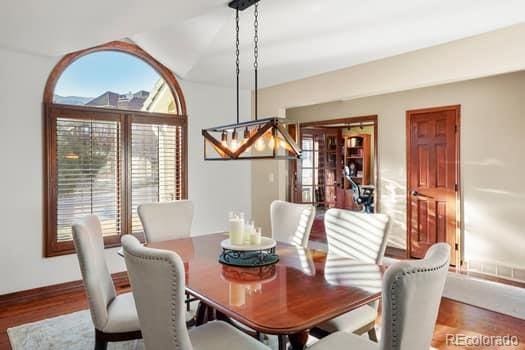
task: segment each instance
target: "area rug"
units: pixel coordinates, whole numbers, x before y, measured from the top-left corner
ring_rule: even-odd
[[[7,330],[12,349],[17,350],[88,350],[94,349],[94,330],[88,309],[83,311],[77,312],[45,320],[14,327]],[[138,341],[133,341],[114,343],[109,343],[108,350],[144,350],[144,343],[139,339]]]
[[[11,328],[7,330],[12,350],[90,350],[94,348],[94,333],[91,318],[88,310],[77,312],[32,323],[26,324]],[[126,342],[108,343],[108,350],[145,350],[143,340],[135,340]],[[278,350],[278,341],[276,336],[270,336],[264,341],[270,346],[272,350]],[[315,342],[315,338],[309,337],[308,344]]]

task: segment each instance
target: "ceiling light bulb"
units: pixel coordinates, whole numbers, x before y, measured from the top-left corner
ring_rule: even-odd
[[[235,152],[239,147],[239,141],[236,139],[232,139],[230,143],[230,150]]]
[[[226,147],[227,146],[228,136],[226,131],[223,131],[221,137],[221,144]]]
[[[273,150],[276,144],[276,141],[274,136],[271,130],[269,130],[265,133],[264,137],[268,146],[270,150]]]
[[[230,150],[235,151],[239,148],[240,143],[239,142],[237,132],[235,128],[232,133],[232,139],[230,143]]]
[[[275,146],[275,138],[272,136],[270,136],[268,143],[268,148],[269,146],[270,150],[273,150]]]
[[[243,145],[248,142],[251,136],[251,132],[247,126],[244,131],[244,137],[242,143]],[[252,151],[251,150],[251,146],[248,146],[245,151],[248,152]]]
[[[262,137],[259,137],[256,141],[254,146],[257,151],[260,152],[264,151],[266,146],[264,141]]]

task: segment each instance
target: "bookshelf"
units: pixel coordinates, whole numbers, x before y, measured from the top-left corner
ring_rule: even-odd
[[[352,175],[352,179],[358,184],[362,185],[366,185],[370,184],[370,167],[371,137],[367,134],[356,135],[348,136],[344,138],[344,165],[348,166]],[[345,178],[345,189],[351,190],[351,185]]]

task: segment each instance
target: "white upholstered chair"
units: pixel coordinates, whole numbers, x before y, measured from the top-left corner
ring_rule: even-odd
[[[106,350],[107,342],[128,340],[141,338],[140,326],[133,297],[131,293],[116,295],[114,284],[105,260],[104,251],[104,242],[100,223],[97,216],[92,215],[82,219],[73,225],[73,237],[91,313],[91,317],[95,328],[95,350]]]
[[[183,263],[179,256],[173,252],[143,247],[136,238],[130,235],[124,235],[122,241],[125,259],[141,324],[146,350],[169,350],[173,349],[192,350],[220,350],[224,349],[235,350],[270,350],[266,346],[228,324],[220,321],[213,321],[188,331],[186,327],[184,314],[185,274]]]
[[[297,204],[278,200],[274,200],[271,205],[271,223],[272,237],[278,241],[287,242],[298,246],[307,247],[310,234],[316,211],[314,206],[307,204]]]
[[[191,227],[193,219],[193,202],[189,200],[178,200],[178,201],[142,204],[138,206],[137,211],[144,229],[145,238],[146,242],[156,242],[166,240],[176,239],[189,237],[191,232]],[[186,312],[187,327],[194,326],[194,316],[190,308],[191,303],[198,300],[190,297],[187,293],[186,303],[187,307]]]
[[[339,256],[348,257],[364,263],[381,264],[385,251],[389,226],[389,216],[382,214],[369,214],[340,209],[329,209],[325,214],[325,230],[327,238],[329,254],[334,254]],[[375,330],[375,321],[377,317],[378,302],[374,302],[342,315],[338,317],[319,325],[314,332],[321,336],[338,331],[344,331],[359,334],[367,332],[371,340],[377,341]]]
[[[370,350],[425,350],[430,348],[436,320],[448,270],[450,251],[449,245],[445,243],[438,243],[431,247],[423,260],[402,261],[394,264],[388,268],[383,278],[382,297],[382,319],[381,338],[379,344],[367,340],[362,337],[345,332],[336,332],[320,340],[312,346],[310,350],[345,350],[349,349]]]
[[[193,218],[193,203],[189,200],[177,200],[179,201],[142,204],[138,206],[137,211],[145,232],[145,237],[147,242],[152,242],[189,237]]]

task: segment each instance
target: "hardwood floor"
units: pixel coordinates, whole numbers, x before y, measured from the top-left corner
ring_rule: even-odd
[[[444,298],[443,297],[433,339],[433,346],[438,349],[498,349],[498,347],[460,347],[446,344],[446,340],[447,334],[457,334],[474,335],[497,336],[511,335],[519,338],[520,344],[516,347],[502,347],[499,349],[514,349],[525,350],[525,320],[515,318],[501,314],[457,302]]]
[[[506,349],[516,349],[525,350],[525,321],[468,305],[460,303],[444,298],[442,301],[433,340],[433,346],[438,349],[495,349],[495,347],[481,347],[471,348],[446,345],[447,334],[486,335],[514,335],[520,338],[520,346]],[[83,292],[70,292],[59,296],[55,296],[4,308],[0,312],[0,350],[11,349],[7,334],[7,328],[81,310],[87,308],[87,302]],[[119,292],[126,292],[130,288],[119,288]]]

